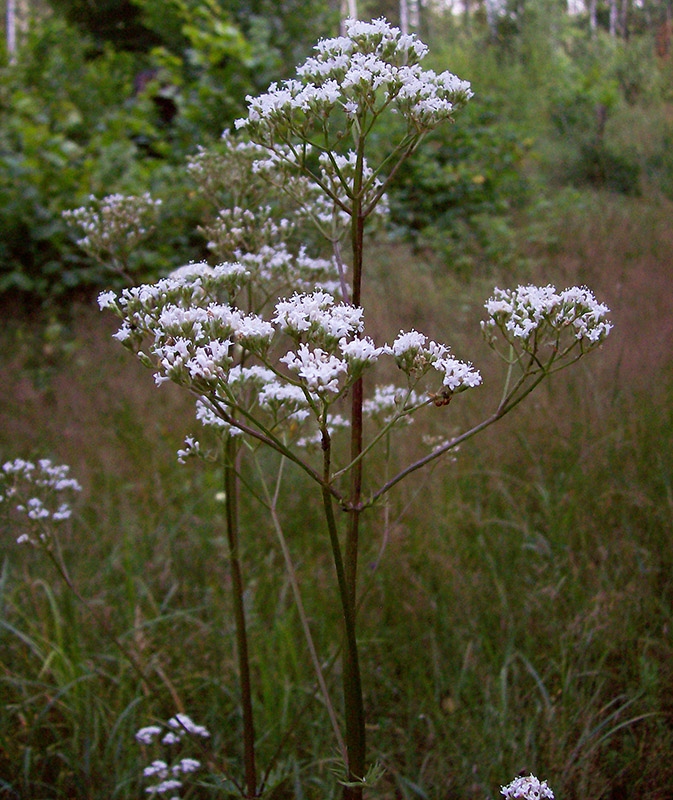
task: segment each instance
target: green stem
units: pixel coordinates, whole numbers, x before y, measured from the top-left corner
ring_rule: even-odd
[[[255,759],[255,740],[250,673],[244,605],[243,600],[243,588],[238,543],[238,507],[236,465],[236,443],[232,436],[228,436],[225,445],[224,484],[226,499],[226,527],[232,583],[232,598],[236,631],[237,649],[242,708],[245,788],[245,798],[257,798],[257,783]]]
[[[363,778],[365,771],[365,737],[364,712],[355,625],[355,610],[350,601],[350,594],[339,541],[331,494],[323,486],[322,493],[325,516],[329,534],[343,614],[344,631],[343,680],[348,782],[357,782]],[[329,434],[323,430],[323,447],[325,474],[329,474],[330,450]],[[363,795],[360,787],[344,786],[343,800],[359,800]]]
[[[345,552],[345,595],[342,600],[346,630],[346,647],[344,653],[343,673],[346,719],[346,738],[349,760],[349,782],[361,780],[365,772],[366,748],[363,699],[359,668],[356,634],[357,571],[363,460],[359,457],[363,449],[363,381],[361,376],[352,386],[350,460],[354,465],[351,473],[350,490],[350,505]],[[360,136],[357,149],[357,157],[353,190],[353,210],[351,222],[353,269],[352,304],[358,308],[361,304],[364,218],[362,204],[363,194],[364,136]],[[362,796],[362,786],[344,786],[343,800],[360,800]],[[325,508],[329,526],[334,527],[329,536],[336,536],[331,497]],[[329,480],[329,446],[325,451],[325,465],[324,480]],[[323,436],[323,447],[330,442],[325,430]],[[323,497],[328,495],[323,488]]]
[[[382,496],[394,486],[413,472],[425,466],[488,427],[508,413],[522,401],[546,376],[546,372],[536,373],[535,380],[517,397],[512,396],[521,384],[521,379],[507,397],[503,400],[496,411],[489,417],[469,430],[453,439],[402,470],[372,494],[368,501],[362,505],[362,509],[373,505],[378,498]]]

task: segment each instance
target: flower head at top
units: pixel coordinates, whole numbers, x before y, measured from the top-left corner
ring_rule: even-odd
[[[334,110],[343,112],[347,126],[364,114],[376,115],[389,106],[404,115],[410,127],[419,132],[432,129],[443,120],[451,118],[453,111],[465,103],[472,95],[470,84],[447,71],[440,74],[421,68],[420,62],[427,53],[427,47],[414,35],[405,34],[382,18],[368,22],[350,19],[345,24],[345,36],[320,41],[315,47],[316,53],[297,68],[297,77],[270,86],[267,92],[257,97],[248,96],[248,116],[235,122],[238,128],[247,128],[253,139],[268,145],[289,135],[304,135],[317,126],[321,126]]]

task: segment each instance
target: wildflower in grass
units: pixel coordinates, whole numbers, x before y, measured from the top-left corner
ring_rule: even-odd
[[[194,723],[189,716],[184,713],[179,713],[168,720],[167,725],[180,735],[184,733],[194,736],[206,738],[210,737],[210,732],[204,726]]]
[[[147,745],[152,743],[156,737],[160,734],[162,729],[158,726],[147,726],[138,730],[135,735],[136,740],[143,744]]]
[[[509,800],[554,800],[554,793],[548,786],[546,781],[541,782],[533,774],[525,776],[520,776],[516,778],[509,784],[501,788],[501,794]]]
[[[5,505],[12,524],[22,532],[17,539],[17,543],[26,543],[36,546],[50,546],[55,523],[60,523],[69,519],[72,514],[70,500],[72,493],[81,492],[81,486],[77,481],[69,476],[70,468],[66,465],[55,465],[48,459],[40,459],[35,463],[21,459],[15,459],[4,463],[0,469],[0,505]]]
[[[187,714],[179,713],[169,719],[165,724],[147,726],[140,729],[134,736],[141,745],[163,750],[162,757],[153,759],[143,770],[143,777],[156,780],[144,789],[146,794],[163,796],[183,788],[184,778],[198,771],[201,767],[201,762],[193,757],[183,755],[175,750],[182,750],[192,739],[209,738],[210,734],[206,727],[196,724]],[[170,800],[176,800],[175,794]]]

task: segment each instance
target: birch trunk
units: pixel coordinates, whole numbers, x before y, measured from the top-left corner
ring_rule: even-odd
[[[9,57],[9,63],[13,65],[16,61],[16,11],[15,0],[7,0],[6,15],[6,35],[7,49]]]

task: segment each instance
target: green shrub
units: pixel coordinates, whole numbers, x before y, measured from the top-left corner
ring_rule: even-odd
[[[214,138],[239,113],[244,87],[229,91],[225,68],[197,62],[214,55],[194,32],[203,50],[191,49],[188,63],[178,57],[149,60],[100,46],[54,17],[31,33],[20,53],[20,63],[0,70],[0,227],[4,232],[0,245],[0,293],[12,292],[30,301],[53,300],[73,290],[101,283],[100,270],[85,259],[61,215],[63,211],[81,205],[91,193],[99,197],[120,191],[128,194],[151,191],[164,199],[167,236],[147,250],[136,254],[141,279],[201,254],[202,243],[191,231],[195,219],[182,199],[179,210],[171,200],[177,186],[188,179],[177,166],[197,144]],[[137,92],[133,85],[142,67],[161,67],[156,79]],[[161,94],[173,94],[178,118],[168,123],[162,115]],[[233,40],[220,46],[238,58],[245,44],[232,27]]]
[[[506,259],[511,255],[512,235],[511,209],[523,202],[526,196],[526,180],[522,170],[523,160],[530,143],[522,138],[511,125],[502,122],[497,112],[498,105],[495,100],[476,97],[453,126],[434,131],[426,140],[423,148],[411,157],[403,175],[397,178],[391,190],[391,215],[393,224],[410,240],[419,246],[431,246],[449,257],[454,269],[465,271],[482,262]]]

